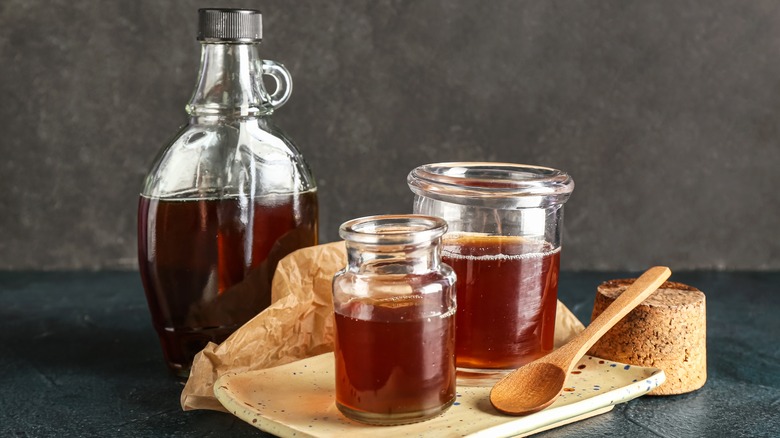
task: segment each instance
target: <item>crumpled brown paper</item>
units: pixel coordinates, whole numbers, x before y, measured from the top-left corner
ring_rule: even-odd
[[[208,409],[222,411],[227,411],[215,397],[213,391],[214,382],[221,376],[228,373],[239,373],[277,366],[320,354],[333,350],[334,330],[331,284],[334,274],[346,265],[346,251],[343,241],[298,250],[280,261],[273,279],[271,306],[246,323],[221,344],[210,343],[195,357],[189,378],[181,394],[181,405],[184,410]],[[581,322],[559,301],[557,311],[555,335],[556,348],[584,329]]]

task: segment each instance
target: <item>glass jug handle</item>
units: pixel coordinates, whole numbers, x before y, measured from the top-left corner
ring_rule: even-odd
[[[276,89],[270,96],[270,102],[274,109],[281,107],[286,103],[290,96],[292,91],[292,81],[290,73],[282,64],[269,60],[262,60],[262,74],[271,76],[276,81]]]

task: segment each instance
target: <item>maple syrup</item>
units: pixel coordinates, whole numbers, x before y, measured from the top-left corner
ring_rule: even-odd
[[[554,335],[560,251],[552,248],[549,243],[533,241],[519,237],[455,234],[444,237],[442,260],[453,268],[458,278],[457,301],[456,359],[458,367],[470,369],[497,369],[516,368],[552,351]]]
[[[336,357],[337,401],[341,410],[348,410],[363,416],[387,416],[397,418],[408,415],[415,416],[438,411],[452,403],[455,397],[455,366],[454,357],[455,339],[454,335],[455,321],[454,311],[444,315],[425,316],[425,304],[409,298],[405,303],[394,302],[391,306],[379,302],[370,304],[363,302],[353,304],[336,313],[337,336],[336,341]],[[370,319],[359,319],[347,315],[360,313],[372,315]],[[371,307],[361,310],[355,307]]]
[[[186,375],[193,358],[208,342],[220,343],[236,329],[269,305],[271,301],[271,282],[278,261],[294,250],[317,244],[317,204],[316,191],[293,195],[269,195],[248,200],[238,197],[219,199],[157,199],[141,196],[139,202],[138,241],[140,269],[154,326],[159,336],[169,367],[178,374]]]

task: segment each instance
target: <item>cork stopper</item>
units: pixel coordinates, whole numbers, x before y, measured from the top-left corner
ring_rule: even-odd
[[[590,350],[589,354],[606,359],[635,365],[653,367],[664,370],[667,378],[665,383],[648,394],[652,395],[663,395],[680,394],[693,391],[703,386],[706,380],[706,317],[705,294],[695,288],[678,282],[665,282],[661,287],[617,324]],[[593,320],[620,295],[634,280],[630,279],[609,280],[598,286],[592,317]]]

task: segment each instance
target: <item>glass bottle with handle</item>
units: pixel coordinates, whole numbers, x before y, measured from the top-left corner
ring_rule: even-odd
[[[316,184],[307,164],[289,137],[272,123],[271,115],[289,99],[292,89],[291,76],[282,64],[260,58],[259,46],[262,36],[262,19],[260,11],[231,9],[200,9],[198,37],[202,49],[200,70],[195,91],[186,108],[189,120],[159,153],[144,181],[138,208],[138,253],[141,274],[154,326],[159,336],[169,368],[180,376],[187,376],[194,355],[209,342],[221,342],[235,330],[270,304],[271,281],[278,261],[293,250],[317,244],[318,235],[318,208]],[[275,82],[275,90],[270,94],[263,85],[262,76],[270,76]]]

